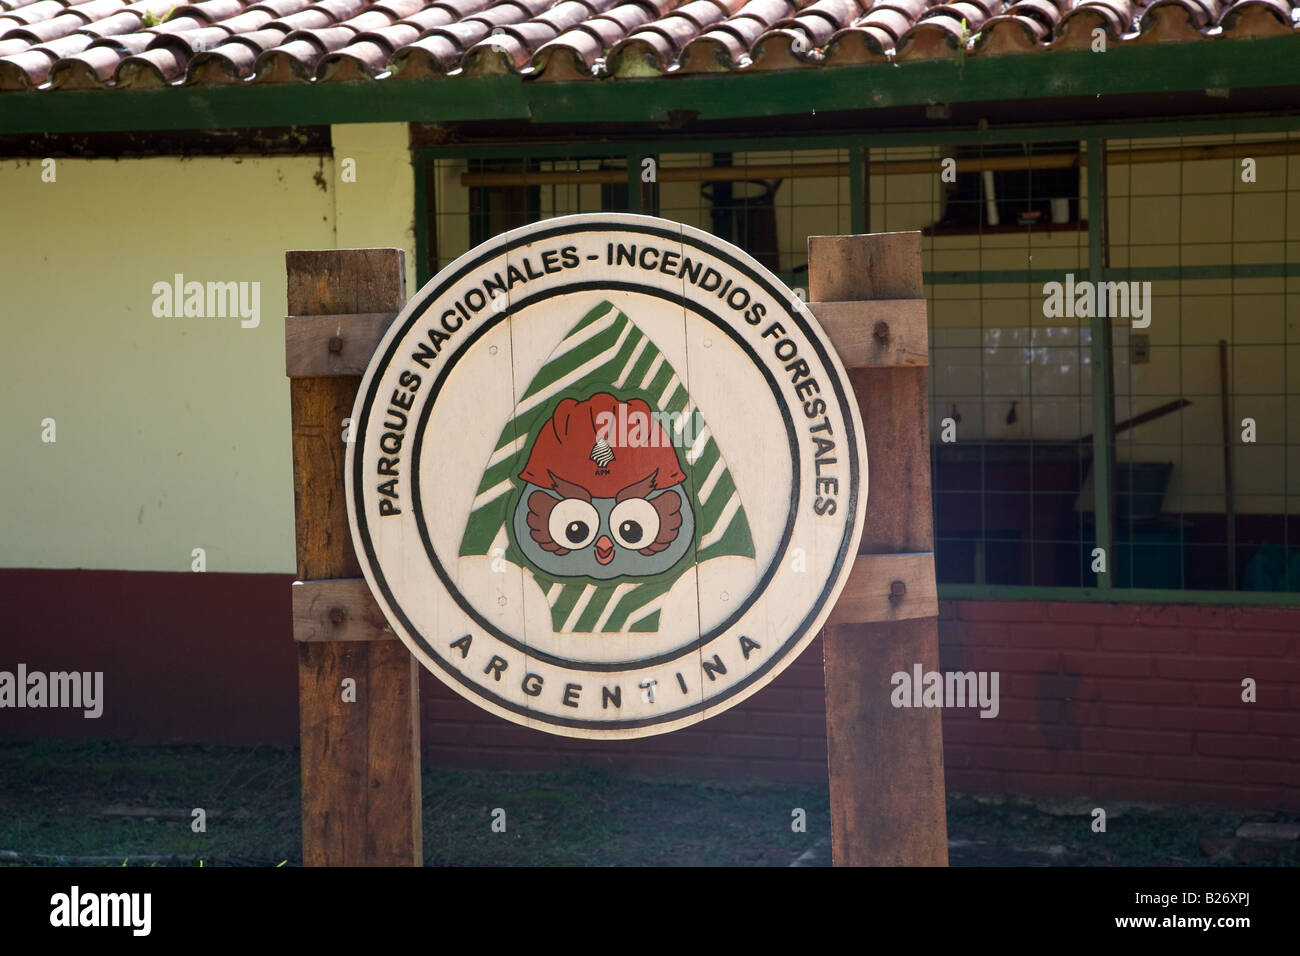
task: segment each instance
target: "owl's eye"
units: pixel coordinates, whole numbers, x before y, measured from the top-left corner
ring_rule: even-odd
[[[660,528],[659,514],[649,500],[641,498],[632,498],[624,501],[616,505],[610,515],[610,525],[616,542],[623,547],[631,549],[642,549],[655,540]]]
[[[580,499],[571,498],[559,501],[551,511],[548,522],[548,529],[552,539],[564,548],[572,550],[581,549],[592,542],[599,527],[599,515],[593,505]]]

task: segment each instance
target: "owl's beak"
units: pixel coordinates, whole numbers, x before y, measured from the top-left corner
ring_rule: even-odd
[[[607,535],[602,535],[595,543],[594,547],[596,559],[600,564],[605,565],[609,564],[613,560],[615,550],[613,540]]]

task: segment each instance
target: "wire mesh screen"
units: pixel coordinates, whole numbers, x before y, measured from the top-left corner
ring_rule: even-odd
[[[640,211],[695,226],[738,245],[795,287],[806,288],[807,236],[850,232],[847,149],[684,152],[571,157],[483,159],[438,159],[429,165],[428,182],[435,199],[430,217],[428,275],[483,240],[506,229],[552,217],[579,213]]]
[[[1300,138],[1281,132],[1259,136],[1109,140],[1091,156],[1085,142],[1056,139],[868,148],[856,220],[850,149],[726,150],[555,155],[433,159],[428,165],[428,273],[502,230],[555,216],[595,211],[639,211],[690,224],[741,246],[801,293],[806,288],[807,236],[850,232],[855,220],[873,232],[920,230],[931,339],[930,400],[936,567],[941,585],[1296,591],[1300,575],[1295,506],[1300,469],[1300,360],[1300,196]]]
[[[1088,540],[1087,518],[1079,503],[1092,459],[1091,424],[1092,339],[1089,322],[1043,309],[1043,283],[1068,276],[1087,277],[1088,249],[1079,142],[872,149],[870,159],[871,231],[921,230],[931,341],[930,400],[937,573],[941,583],[1077,586],[1085,584],[1079,558]]]
[[[1300,584],[1296,515],[1300,393],[1296,327],[1300,310],[1300,141],[1292,132],[1246,136],[1113,141],[1109,144],[1109,250],[1112,272],[1150,285],[1149,328],[1133,328],[1127,368],[1116,368],[1117,389],[1124,380],[1139,418],[1116,425],[1115,538],[1119,586],[1294,592]]]

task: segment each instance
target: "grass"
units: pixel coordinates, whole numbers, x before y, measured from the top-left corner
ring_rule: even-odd
[[[213,857],[233,862],[272,863],[300,858],[300,829],[297,817],[298,770],[296,752],[268,748],[138,747],[102,742],[73,743],[44,741],[32,744],[0,744],[0,849],[30,853],[121,858],[161,856],[193,861]],[[124,818],[110,813],[116,806],[176,811],[177,818]],[[197,806],[208,812],[206,833],[191,831],[191,810]]]
[[[950,795],[948,803],[949,839],[972,843],[970,847],[955,847],[951,852],[955,862],[963,857],[991,856],[996,862],[1094,866],[1179,866],[1230,865],[1213,859],[1202,845],[1202,838],[1217,838],[1216,845],[1230,838],[1241,823],[1249,821],[1296,822],[1298,815],[1239,809],[1129,804],[1109,801],[1061,800],[963,795]],[[1300,866],[1300,847],[1266,849],[1255,863]],[[1107,810],[1106,833],[1093,832],[1092,808],[1099,805]]]
[[[426,768],[423,777],[425,862],[430,865],[680,865],[785,866],[811,847],[822,865],[828,862],[829,812],[826,785],[786,785],[645,779],[589,766],[563,771],[523,772]],[[25,862],[58,862],[31,855],[102,858],[104,864],[297,865],[301,860],[298,754],[295,750],[264,747],[169,746],[143,747],[109,742],[0,743],[0,851],[18,851]],[[1199,841],[1203,834],[1230,834],[1245,820],[1287,819],[1284,815],[1213,809],[1111,806],[1105,835],[1092,832],[1087,801],[1039,801],[951,795],[948,820],[954,865],[1203,865],[1209,860]],[[207,812],[206,833],[191,831],[191,812],[198,806]],[[1300,865],[1294,847],[1262,862]],[[791,826],[793,808],[806,811],[806,832],[795,832]],[[492,827],[504,810],[504,831]]]

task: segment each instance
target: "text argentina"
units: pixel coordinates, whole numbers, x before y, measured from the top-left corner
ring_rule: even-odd
[[[728,669],[720,654],[715,653],[711,659],[700,657],[701,675],[711,682],[716,682],[720,675],[727,675]],[[566,683],[562,689],[554,692],[563,706],[578,708],[584,688],[582,684]],[[519,687],[528,697],[541,697],[546,683],[542,676],[532,672],[524,673]],[[623,700],[621,684],[601,686],[601,709],[621,708]],[[505,673],[509,668],[509,661],[493,653],[481,673],[491,676],[496,682],[501,682]],[[459,651],[462,660],[469,658],[473,637],[470,633],[450,642],[450,647]],[[745,635],[739,635],[739,647],[744,659],[748,660],[753,651],[762,648],[759,643]],[[656,700],[654,681],[645,681],[638,685],[648,703],[667,702]],[[690,695],[688,679],[680,672],[675,672],[675,683],[683,695]]]

